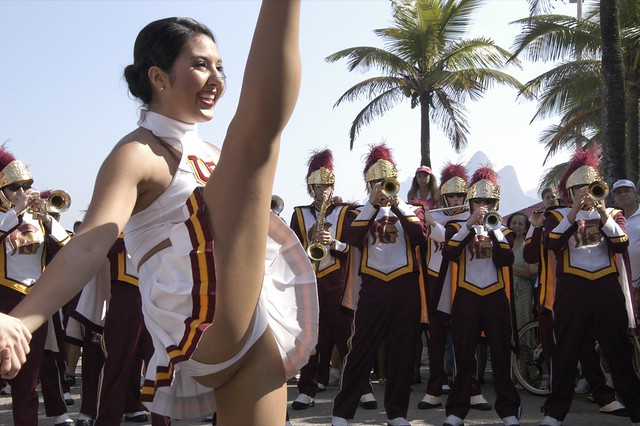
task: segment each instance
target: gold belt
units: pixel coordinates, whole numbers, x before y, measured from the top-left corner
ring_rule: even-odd
[[[141,270],[140,269],[147,260],[160,251],[166,248],[171,247],[171,242],[169,239],[165,239],[159,243],[151,249],[143,256],[138,265],[138,270]]]

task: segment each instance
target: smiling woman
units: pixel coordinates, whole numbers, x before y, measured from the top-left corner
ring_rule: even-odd
[[[198,135],[197,124],[209,121],[225,85],[218,49],[210,30],[192,19],[168,18],[152,22],[139,33],[134,49],[134,63],[124,71],[130,91],[145,105],[136,129],[120,140],[104,162],[98,174],[93,198],[79,232],[48,266],[41,285],[13,313],[31,329],[37,328],[47,316],[74,295],[95,273],[119,233],[123,230],[127,249],[138,269],[145,322],[157,349],[148,367],[143,397],[152,412],[174,418],[198,417],[216,411],[221,424],[284,424],[286,396],[285,378],[294,375],[306,362],[316,340],[317,306],[315,274],[294,233],[269,210],[281,135],[293,111],[300,85],[299,30],[300,0],[266,1],[262,4],[246,68],[238,109],[227,131],[222,151],[204,142]],[[241,187],[251,196],[237,197],[236,188]]]

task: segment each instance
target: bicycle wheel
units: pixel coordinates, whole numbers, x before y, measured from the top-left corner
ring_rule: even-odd
[[[535,395],[548,395],[550,391],[548,371],[546,367],[539,335],[538,322],[533,321],[522,326],[518,332],[520,347],[520,352],[519,357],[512,353],[512,369],[517,382],[525,389]]]

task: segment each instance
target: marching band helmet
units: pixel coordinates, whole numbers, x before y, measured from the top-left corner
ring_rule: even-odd
[[[497,174],[490,166],[486,165],[478,168],[473,174],[469,183],[469,188],[467,194],[467,199],[469,200],[481,198],[492,199],[496,200],[494,210],[498,211],[500,196],[500,188],[497,182]]]
[[[466,168],[462,165],[449,162],[445,165],[441,171],[440,182],[442,182],[440,189],[440,193],[444,204],[447,208],[448,206],[446,195],[455,194],[463,194],[466,198],[468,190],[467,180],[469,180]]]
[[[0,189],[15,183],[20,183],[33,184],[33,178],[27,167],[22,161],[18,160],[7,150],[4,144],[0,148]],[[6,197],[3,191],[0,191],[0,205],[7,208],[11,208],[12,204]]]
[[[312,185],[324,184],[329,185],[335,185],[335,176],[333,172],[333,155],[331,150],[327,149],[314,151],[313,152],[307,163],[308,167],[308,171],[306,177],[308,193],[313,197],[314,196]]]
[[[579,186],[588,185],[600,179],[600,175],[598,169],[598,165],[601,152],[599,146],[595,146],[587,149],[580,149],[575,152],[570,161],[568,166],[559,183],[559,189],[561,198],[570,204],[572,199],[571,192],[574,187]]]
[[[370,191],[371,182],[383,179],[396,179],[398,175],[398,172],[390,150],[385,144],[372,145],[369,153],[368,153],[364,169],[364,176],[367,183],[367,192]]]

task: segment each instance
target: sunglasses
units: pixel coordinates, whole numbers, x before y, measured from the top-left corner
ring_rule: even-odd
[[[475,198],[477,199],[472,199],[472,201],[478,203],[476,204],[480,204],[489,205],[495,203],[496,200],[495,199],[487,198]]]
[[[19,184],[15,183],[6,186],[9,190],[14,192],[19,190],[21,188],[26,191],[27,190],[31,189],[31,184],[27,183]]]

